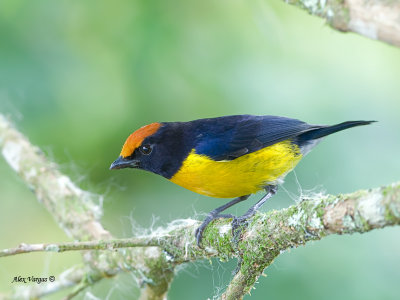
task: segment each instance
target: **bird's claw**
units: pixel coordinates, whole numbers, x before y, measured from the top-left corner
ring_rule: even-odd
[[[239,242],[241,233],[243,228],[248,225],[248,218],[243,216],[239,216],[241,217],[234,217],[232,221],[232,231],[233,241],[236,246],[237,246],[238,242]]]
[[[232,228],[232,234],[233,238],[232,240],[236,246],[238,244],[242,230],[248,223],[248,217],[246,216],[237,217],[233,215],[229,214],[217,214],[215,215],[209,215],[203,222],[195,231],[195,236],[197,245],[199,248],[203,248],[201,244],[202,239],[203,235],[204,232],[207,227],[213,220],[221,218],[231,218],[233,219],[231,224]]]
[[[201,243],[203,233],[208,224],[208,223],[203,222],[200,226],[196,229],[195,234],[197,246],[200,248],[202,248]]]
[[[210,214],[203,222],[195,231],[196,242],[198,247],[200,248],[204,248],[201,245],[201,243],[203,235],[204,230],[205,230],[209,223],[211,223],[213,220],[221,218],[231,218],[235,219],[236,217],[230,214]]]

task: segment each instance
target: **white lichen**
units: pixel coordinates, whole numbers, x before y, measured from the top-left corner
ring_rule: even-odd
[[[375,192],[371,192],[365,200],[361,201],[359,207],[358,205],[358,210],[362,218],[368,221],[369,224],[375,226],[380,226],[385,224],[384,209],[382,202],[382,194],[376,191]]]
[[[159,257],[161,253],[160,248],[156,247],[148,247],[145,252],[146,253],[146,257],[151,259],[152,258],[157,258]]]
[[[60,250],[58,245],[54,244],[50,244],[45,247],[45,251],[59,252]]]
[[[229,224],[225,224],[227,225],[223,225],[219,227],[219,235],[222,237],[226,234],[230,232],[232,228],[233,227]]]
[[[20,163],[22,151],[22,146],[19,144],[12,141],[7,141],[9,142],[6,142],[2,150],[2,154],[7,162],[16,172],[20,172]]]
[[[218,253],[219,252],[215,249],[211,247],[205,247],[205,250],[208,254],[213,255],[217,255]]]
[[[64,175],[60,175],[57,180],[60,190],[62,190],[64,195],[73,195],[79,197],[80,197],[83,192],[83,191],[76,186],[71,180],[70,178]]]
[[[295,214],[289,217],[288,221],[288,225],[291,226],[298,226],[301,219],[303,215],[303,213],[304,212],[300,211]]]
[[[30,168],[25,174],[26,179],[29,180],[37,176],[37,172],[36,168]]]
[[[314,213],[309,221],[309,226],[316,229],[320,229],[324,228],[323,224],[320,218],[318,217],[316,212],[314,212]]]
[[[356,228],[356,225],[353,219],[350,215],[344,215],[343,219],[342,217],[342,221],[343,227],[347,230],[351,230]]]
[[[334,15],[334,11],[330,8],[329,8],[326,13],[326,15],[328,19],[332,19]]]
[[[253,226],[249,227],[245,235],[246,239],[251,239],[252,237],[257,235],[258,229],[257,231],[257,226]]]
[[[378,29],[376,25],[376,24],[364,22],[363,20],[359,19],[351,19],[349,24],[349,28],[355,32],[370,38],[373,39],[377,39],[378,37]]]
[[[319,0],[302,0],[303,5],[308,9],[309,9],[312,14],[314,14],[321,9],[322,4],[321,3]],[[322,2],[324,2],[323,5],[325,5],[325,1]]]

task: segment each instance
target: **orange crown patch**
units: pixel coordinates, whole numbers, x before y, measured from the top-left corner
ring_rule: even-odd
[[[159,123],[152,123],[150,124],[142,127],[134,132],[128,137],[123,146],[120,154],[122,157],[126,157],[130,156],[134,152],[137,147],[139,147],[145,138],[155,133],[160,128],[161,124]]]

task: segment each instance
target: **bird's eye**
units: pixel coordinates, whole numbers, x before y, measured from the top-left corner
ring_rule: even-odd
[[[149,155],[152,151],[152,149],[151,145],[148,144],[140,146],[139,150],[140,150],[141,153],[145,155]]]

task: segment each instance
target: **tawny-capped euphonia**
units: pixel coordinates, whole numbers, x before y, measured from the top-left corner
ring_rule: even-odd
[[[235,115],[215,118],[202,119],[186,122],[158,122],[147,125],[133,132],[127,139],[118,158],[112,163],[110,169],[133,168],[142,169],[158,174],[183,187],[200,194],[212,197],[225,198],[236,198],[226,204],[211,211],[200,227],[196,231],[197,242],[200,246],[202,234],[207,225],[215,218],[226,217],[233,217],[233,228],[237,226],[255,213],[267,199],[276,193],[277,185],[282,182],[286,174],[292,170],[300,160],[304,156],[327,135],[356,126],[369,124],[374,121],[349,121],[334,125],[311,125],[296,119],[274,116]],[[241,217],[220,213],[235,204],[247,199],[251,194],[264,189],[267,193]]]

